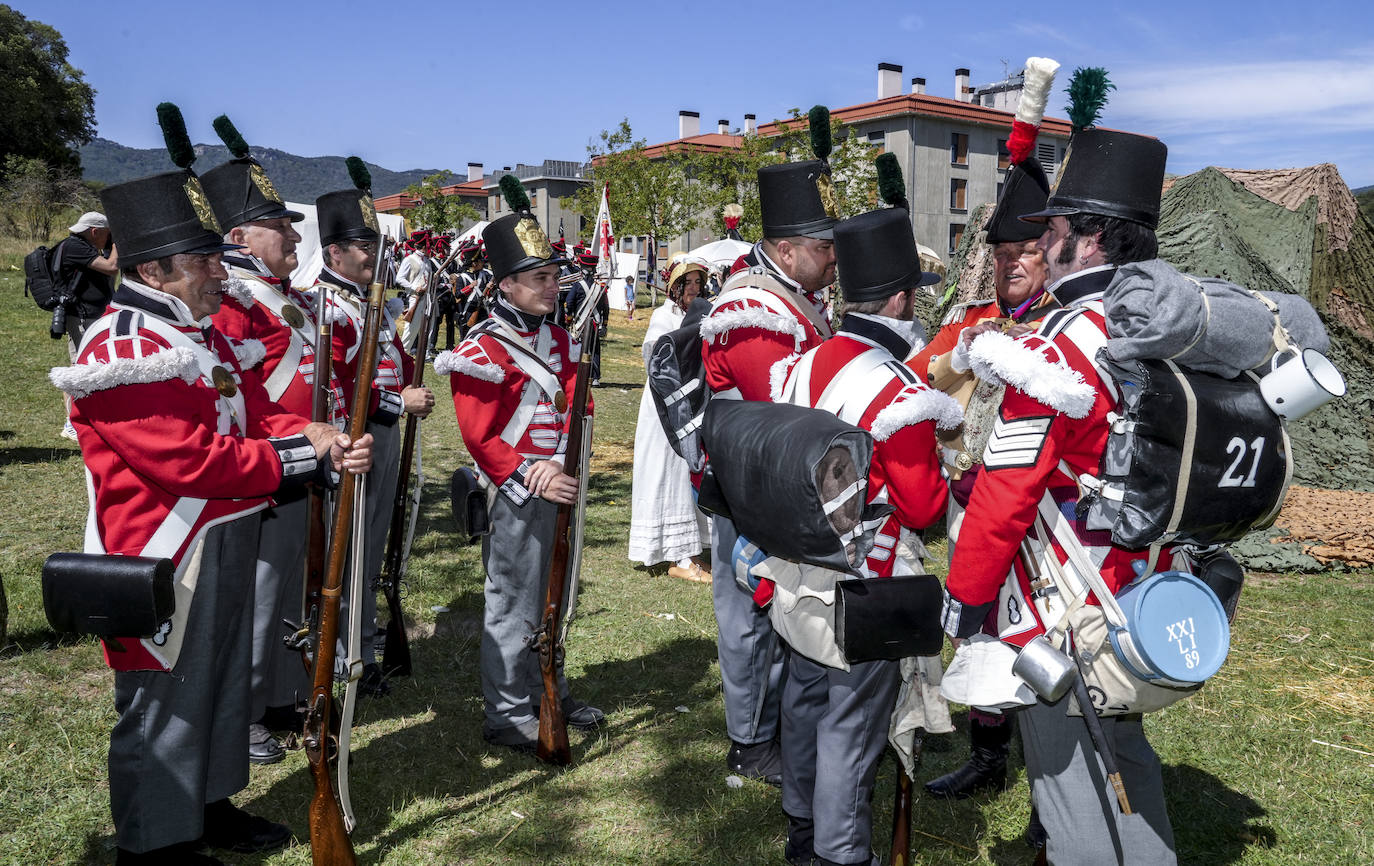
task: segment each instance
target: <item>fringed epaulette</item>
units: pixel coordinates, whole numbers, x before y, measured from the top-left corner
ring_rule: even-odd
[[[108,362],[95,362],[52,368],[48,377],[52,384],[75,399],[81,399],[96,392],[129,384],[148,384],[176,379],[192,384],[200,378],[201,371],[193,350],[185,347],[175,347],[138,358],[116,358]]]
[[[801,355],[796,353],[792,353],[775,362],[770,368],[769,375],[769,384],[770,396],[773,402],[781,402],[783,389],[790,371],[800,359]]]
[[[1051,343],[1034,334],[1016,338],[996,331],[981,334],[974,340],[969,353],[970,366],[977,378],[1013,387],[1030,397],[1072,418],[1081,419],[1090,413],[1095,397],[1095,390],[1078,371],[1064,363]]]
[[[222,284],[222,290],[224,294],[232,299],[245,309],[250,309],[257,303],[247,282],[240,278],[231,274]]]
[[[230,343],[240,366],[243,370],[249,370],[261,364],[266,355],[265,345],[259,339],[247,339],[240,341],[230,339]]]
[[[502,383],[505,379],[505,370],[495,363],[480,363],[459,352],[463,349],[462,345],[457,349],[444,351],[435,357],[432,365],[438,374],[450,374],[457,373],[492,383]]]
[[[982,307],[993,303],[993,299],[978,299],[954,305],[950,309],[942,320],[939,326],[944,327],[962,321],[970,310],[977,307]]]
[[[928,421],[934,421],[937,428],[944,430],[953,430],[963,423],[963,412],[957,401],[946,393],[921,385],[906,385],[891,403],[876,415],[869,431],[877,441],[886,441],[900,429]]]

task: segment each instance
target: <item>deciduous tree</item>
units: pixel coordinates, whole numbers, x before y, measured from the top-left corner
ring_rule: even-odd
[[[12,155],[42,159],[51,165],[78,170],[80,163],[77,147],[90,141],[94,133],[94,90],[84,80],[83,73],[68,62],[68,49],[61,35],[51,26],[29,19],[9,6],[0,4],[0,158]]]
[[[445,170],[426,176],[419,184],[411,184],[403,190],[404,194],[415,197],[419,203],[405,215],[414,228],[424,228],[434,232],[459,231],[481,219],[480,212],[456,195],[445,195],[441,190],[451,184],[452,173]]]

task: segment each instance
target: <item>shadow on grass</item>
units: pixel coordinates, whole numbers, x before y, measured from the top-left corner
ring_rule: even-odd
[[[26,447],[0,448],[0,467],[18,464],[56,463],[75,457],[80,459],[80,452],[78,448],[74,447],[50,446],[52,447]]]
[[[44,652],[63,647],[77,646],[96,639],[74,634],[60,634],[49,628],[39,628],[21,632],[10,631],[7,636],[7,642],[0,650],[0,660],[9,659],[35,652]]]
[[[1180,862],[1204,864],[1226,864],[1240,861],[1249,847],[1271,849],[1277,845],[1277,834],[1273,828],[1258,820],[1268,813],[1260,804],[1248,796],[1232,789],[1215,776],[1189,765],[1165,765],[1162,770],[1169,815],[1173,825]]]

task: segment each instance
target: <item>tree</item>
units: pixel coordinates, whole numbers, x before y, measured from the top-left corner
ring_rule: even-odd
[[[407,186],[402,192],[419,200],[416,206],[408,212],[408,218],[415,228],[423,228],[435,232],[458,231],[480,220],[480,213],[471,205],[463,201],[458,195],[445,195],[441,190],[450,184],[452,173],[444,170],[424,177],[420,183]]]
[[[41,159],[53,166],[79,170],[80,162],[77,147],[90,141],[94,134],[94,89],[84,81],[83,73],[67,63],[68,49],[60,34],[51,26],[30,20],[9,6],[0,4],[0,158],[15,155]]]
[[[599,142],[588,146],[592,184],[579,189],[575,195],[563,198],[562,203],[584,217],[588,225],[593,225],[600,203],[603,185],[609,182],[612,222],[621,236],[651,236],[664,241],[698,227],[702,213],[710,203],[709,192],[696,177],[700,161],[698,155],[686,150],[677,150],[650,157],[645,139],[635,139],[627,119],[622,120],[617,130],[600,132]]]
[[[74,171],[67,167],[50,167],[41,159],[12,155],[6,157],[0,168],[0,177],[4,178],[0,191],[0,212],[7,235],[42,243],[51,237],[54,223],[62,212],[69,209],[84,210],[94,205],[93,198]]]

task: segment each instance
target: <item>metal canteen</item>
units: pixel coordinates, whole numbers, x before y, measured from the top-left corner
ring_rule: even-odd
[[[1022,649],[1012,667],[1012,672],[1026,682],[1040,698],[1051,703],[1057,701],[1065,695],[1072,686],[1078,674],[1078,670],[1072,659],[1058,649],[1042,634],[1027,643]]]

